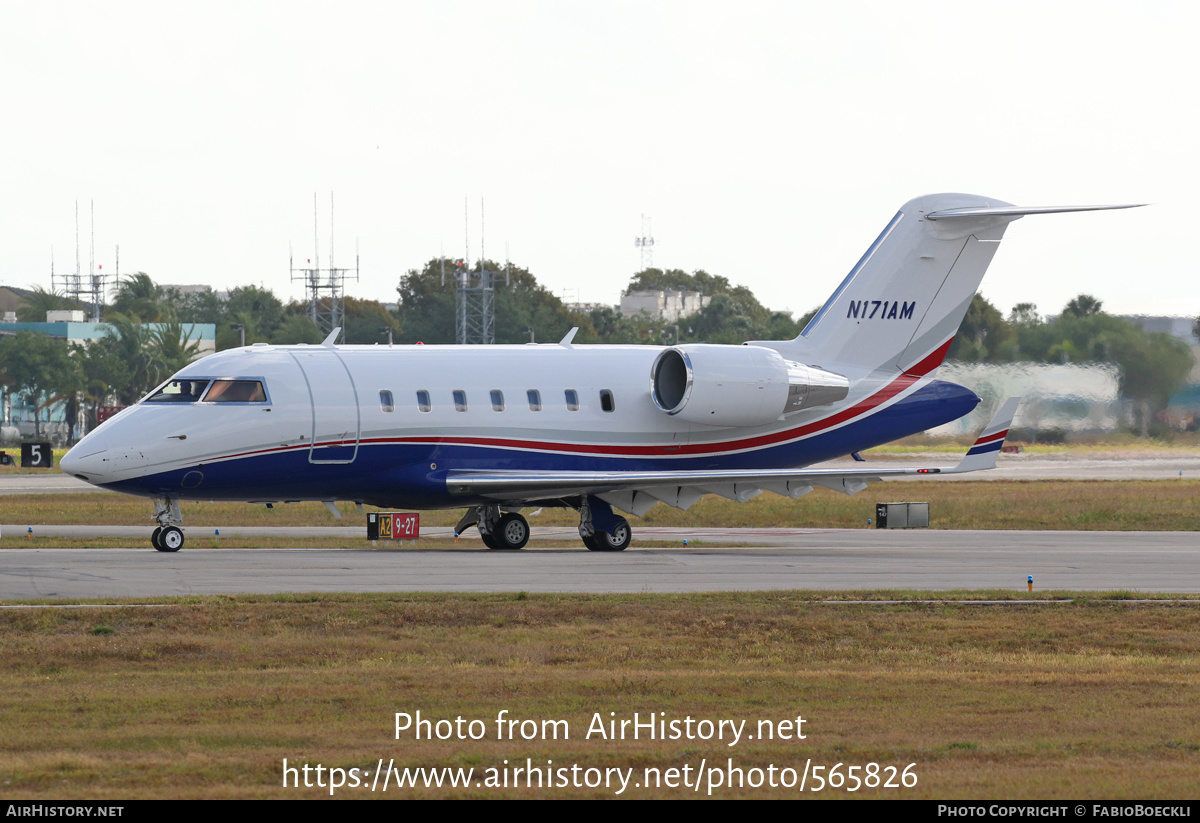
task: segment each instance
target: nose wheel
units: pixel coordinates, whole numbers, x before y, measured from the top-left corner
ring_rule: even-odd
[[[155,507],[154,517],[160,525],[152,532],[151,544],[159,552],[177,552],[184,546],[184,536],[182,531],[179,527],[183,522],[178,500],[173,498],[155,498],[153,502]]]
[[[152,534],[151,543],[156,550],[162,552],[178,552],[184,545],[184,536],[181,530],[174,526],[156,528]]]

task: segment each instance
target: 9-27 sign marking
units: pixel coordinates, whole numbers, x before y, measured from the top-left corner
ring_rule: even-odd
[[[368,514],[368,540],[375,540],[385,539],[399,540],[417,539],[419,535],[419,514],[414,512],[380,512]]]

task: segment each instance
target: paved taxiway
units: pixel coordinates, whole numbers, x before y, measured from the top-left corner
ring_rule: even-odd
[[[1036,589],[1111,590],[1200,593],[1200,541],[1194,533],[824,530],[778,529],[637,529],[634,546],[619,555],[584,551],[573,528],[534,528],[536,546],[517,553],[470,550],[419,551],[411,549],[214,549],[210,532],[188,529],[189,547],[178,554],[161,554],[147,548],[147,527],[91,526],[34,526],[38,535],[129,537],[130,549],[13,549],[0,554],[0,600],[39,598],[60,599],[302,591],[511,591],[644,592],[789,589],[1025,589],[1026,576],[1033,574]],[[1107,479],[1200,477],[1200,456],[1176,455],[1164,458],[1056,458],[1005,456],[996,470],[959,477],[963,479]],[[56,473],[0,476],[0,494],[99,492],[80,480]],[[363,546],[362,526],[332,526],[313,528],[224,527],[223,535],[344,536],[348,546]],[[423,536],[446,536],[450,529],[424,528]],[[3,534],[25,533],[26,525],[5,525]],[[640,548],[638,540],[663,542],[668,547]],[[905,464],[943,462],[914,457]]]
[[[1036,589],[1200,593],[1200,542],[1194,533],[1154,532],[911,531],[768,529],[639,529],[638,538],[680,545],[662,548],[632,548],[622,553],[592,553],[579,546],[572,529],[535,529],[535,537],[552,541],[523,551],[378,549],[216,549],[199,547],[200,539],[177,554],[157,553],[148,547],[107,549],[11,549],[0,559],[0,600],[43,598],[64,599],[249,593],[371,591],[679,592],[725,590],[813,589],[825,590],[998,588],[1024,592],[1027,575],[1034,575]]]

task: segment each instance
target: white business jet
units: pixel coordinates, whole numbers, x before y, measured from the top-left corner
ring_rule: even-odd
[[[797,498],[819,485],[852,494],[885,477],[963,472],[992,468],[1016,409],[1016,398],[1007,401],[956,467],[804,468],[956,420],[981,402],[972,391],[934,378],[1008,224],[1025,215],[1129,206],[1019,208],[992,198],[938,193],[905,204],[796,339],[727,345],[575,346],[570,332],[558,344],[473,346],[337,346],[336,331],[321,345],[276,346],[261,344],[221,352],[191,363],[150,394],[88,434],[60,461],[62,470],[98,486],[154,499],[157,526],[151,540],[158,551],[176,551],[184,545],[180,500],[324,501],[336,515],[335,501],[410,509],[467,508],[456,531],[475,525],[490,549],[522,549],[530,535],[521,507],[571,507],[580,513],[579,533],[588,550],[619,551],[630,545],[631,527],[613,508],[640,516],[659,501],[684,510],[709,492],[742,501],[765,490]]]

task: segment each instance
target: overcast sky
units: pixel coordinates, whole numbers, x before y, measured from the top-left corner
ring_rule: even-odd
[[[321,263],[328,263],[331,191],[335,199],[334,251],[338,265],[351,264],[358,241],[363,278],[346,292],[390,303],[401,274],[440,254],[463,256],[465,200],[471,259],[480,255],[480,198],[486,202],[485,253],[529,268],[547,288],[566,298],[614,303],[641,261],[634,244],[644,214],[652,220],[655,266],[709,271],[750,287],[768,307],[804,312],[822,302],[906,199],[934,191],[966,191],[1025,205],[1149,202],[1135,211],[1027,217],[1012,225],[981,290],[1004,312],[1024,300],[1054,314],[1075,294],[1090,291],[1115,313],[1200,314],[1196,271],[1200,3],[1160,2],[899,3],[895,2],[454,2],[1,2],[0,285],[49,287],[52,248],[57,271],[75,270],[75,201],[79,200],[83,270],[88,270],[89,202],[95,201],[96,261],[110,271],[118,243],[121,272],[146,271],[159,283],[262,284],[286,299],[304,294],[288,277],[289,242],[299,262],[312,256],[316,193]]]

